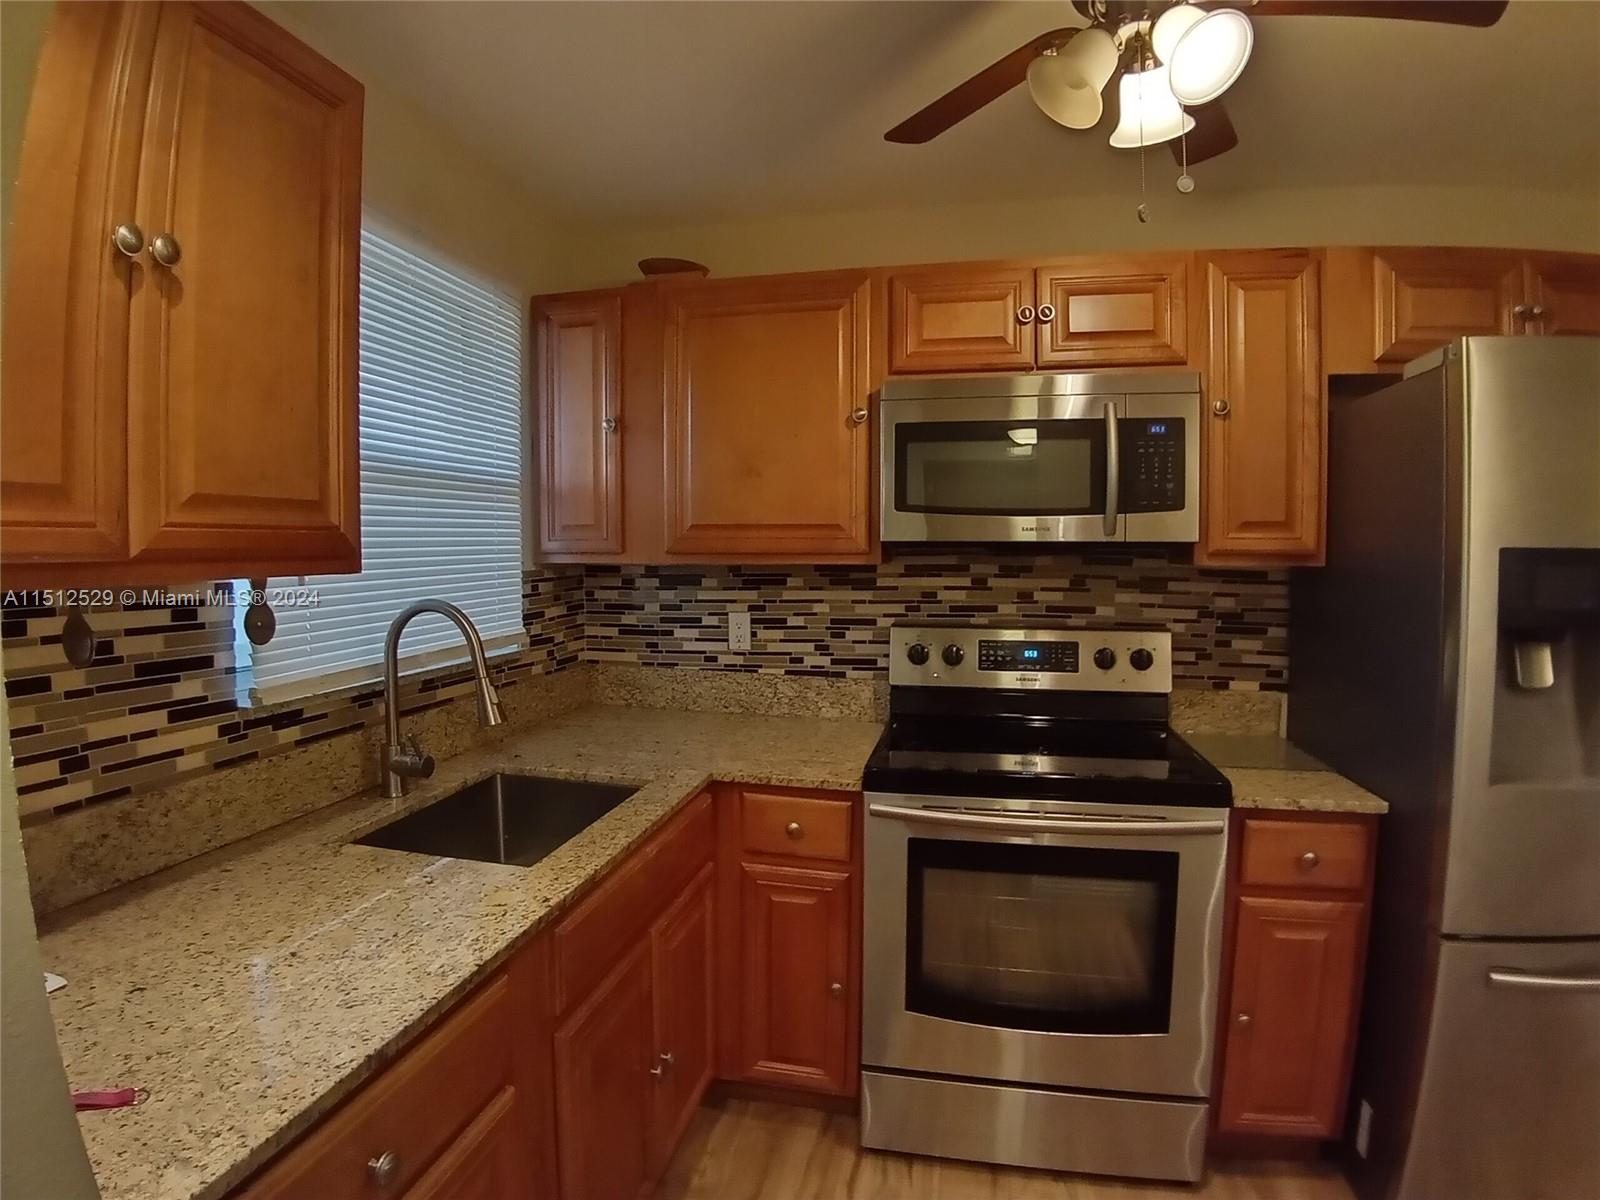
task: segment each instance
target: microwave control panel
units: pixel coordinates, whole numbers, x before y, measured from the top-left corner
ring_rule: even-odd
[[[1185,422],[1182,417],[1123,419],[1120,428],[1121,475],[1120,504],[1123,512],[1152,512],[1180,510],[1184,507],[1186,491],[1185,468]]]

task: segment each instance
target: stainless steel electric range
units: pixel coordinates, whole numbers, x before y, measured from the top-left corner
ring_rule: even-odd
[[[1017,1165],[1158,1179],[1195,1180],[1202,1173],[1218,979],[1230,787],[1225,779],[1168,727],[1171,649],[1169,633],[960,625],[917,625],[892,630],[890,721],[866,768],[862,1141],[868,1147]]]

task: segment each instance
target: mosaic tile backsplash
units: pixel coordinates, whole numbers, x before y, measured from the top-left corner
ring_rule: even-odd
[[[878,566],[756,567],[587,567],[585,573],[585,659],[589,662],[843,677],[882,677],[887,671],[888,627],[901,620],[1042,618],[1079,625],[1169,629],[1173,635],[1175,681],[1177,686],[1286,691],[1288,675],[1288,572],[1198,568],[1160,550],[1118,551],[1064,555],[902,556]],[[727,611],[741,608],[751,612],[752,651],[735,653],[727,650]]]
[[[552,673],[579,662],[881,681],[887,669],[888,628],[895,620],[1036,617],[1075,623],[1172,630],[1178,686],[1281,691],[1288,686],[1288,574],[1275,572],[1198,568],[1164,552],[1116,550],[1052,556],[986,554],[908,555],[877,566],[547,568],[524,575],[524,616],[531,648],[493,663],[498,680],[510,688],[527,675]],[[63,612],[8,603],[0,614],[13,750],[22,810],[34,816],[157,789],[198,773],[254,760],[373,725],[382,718],[378,685],[257,709],[238,706],[231,609],[220,605],[105,608],[86,613],[97,636],[95,660],[84,670],[66,664],[60,641]],[[458,668],[434,673],[408,688],[407,712],[446,705],[465,690],[466,673]],[[726,623],[729,608],[751,611],[753,651],[729,653]]]
[[[86,669],[67,664],[61,644],[62,611],[7,602],[0,613],[12,748],[22,813],[66,809],[162,787],[196,773],[242,763],[373,725],[382,719],[381,685],[364,686],[331,695],[252,709],[236,702],[240,671],[234,655],[233,609],[220,604],[95,607],[84,613],[96,635],[95,658]],[[531,643],[526,651],[491,661],[497,684],[512,687],[526,675],[555,672],[580,661],[583,642],[582,574],[577,569],[561,568],[525,573],[522,613]],[[464,691],[469,677],[463,666],[436,670],[404,688],[403,711],[414,712],[445,704]]]

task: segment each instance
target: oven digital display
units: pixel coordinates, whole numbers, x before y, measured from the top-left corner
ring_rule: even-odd
[[[1037,643],[1016,641],[981,639],[978,645],[978,670],[997,671],[1027,671],[1076,673],[1079,669],[1079,643],[1075,641],[1054,641]]]

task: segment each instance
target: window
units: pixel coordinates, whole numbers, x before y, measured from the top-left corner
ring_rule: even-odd
[[[366,229],[362,236],[360,342],[361,575],[313,577],[304,584],[315,604],[275,607],[278,630],[268,646],[248,648],[250,698],[265,702],[326,691],[379,677],[387,627],[403,606],[427,596],[450,600],[467,610],[491,651],[522,645],[522,397],[523,326],[520,302]],[[424,614],[405,633],[403,666],[411,669],[463,658],[459,633],[445,618]]]

